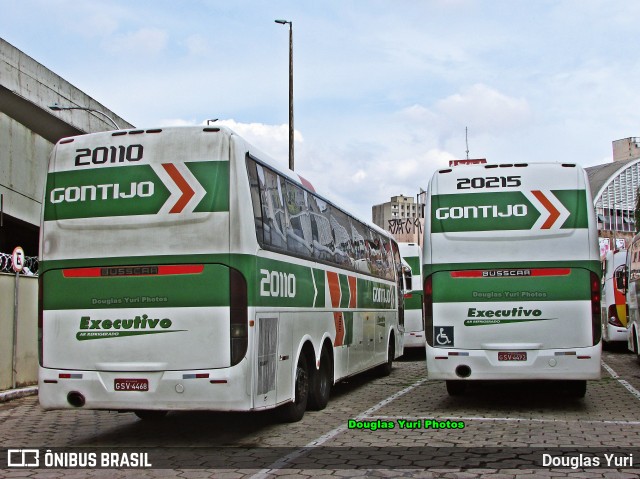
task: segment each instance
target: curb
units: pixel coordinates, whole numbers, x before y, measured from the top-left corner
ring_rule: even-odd
[[[4,391],[0,391],[0,403],[6,402],[11,400],[33,395],[36,395],[38,392],[38,387],[36,386],[29,387],[23,388]]]

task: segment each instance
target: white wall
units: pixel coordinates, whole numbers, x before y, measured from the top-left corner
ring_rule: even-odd
[[[23,386],[37,383],[38,367],[37,321],[38,295],[38,282],[37,277],[21,275],[18,280],[18,308],[16,362],[16,386]],[[13,339],[14,301],[16,278],[14,274],[0,273],[0,390],[12,388]]]

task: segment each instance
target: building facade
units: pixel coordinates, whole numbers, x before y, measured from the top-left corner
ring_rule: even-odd
[[[412,242],[422,245],[422,235],[424,223],[424,206],[425,194],[423,191],[415,197],[400,195],[392,197],[389,202],[384,203],[372,206],[372,219],[373,223],[393,234],[397,241],[404,242]]]
[[[632,138],[612,141],[613,157],[613,162],[586,168],[589,180],[597,218],[602,256],[608,249],[623,248],[627,246],[637,230],[634,216],[637,192],[640,187],[640,138]]]

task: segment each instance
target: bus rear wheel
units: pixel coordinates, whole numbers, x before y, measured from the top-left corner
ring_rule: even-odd
[[[333,382],[333,364],[331,356],[327,348],[323,348],[321,355],[319,369],[313,374],[309,399],[310,409],[317,410],[321,410],[325,408],[328,403]]]
[[[465,381],[455,380],[446,380],[446,386],[447,392],[449,396],[459,396],[463,395],[466,391],[467,387],[467,383]]]
[[[580,399],[585,397],[586,393],[587,385],[587,380],[573,380],[566,383],[566,388],[569,395],[571,397]]]
[[[393,362],[395,354],[395,340],[392,334],[389,339],[388,352],[387,359],[386,363],[382,364],[379,369],[381,376],[385,377],[390,375],[392,371],[393,366]]]
[[[307,359],[305,355],[301,354],[296,367],[295,386],[295,396],[293,401],[282,406],[279,411],[281,420],[285,422],[296,422],[302,419],[306,410],[309,394],[309,377]]]

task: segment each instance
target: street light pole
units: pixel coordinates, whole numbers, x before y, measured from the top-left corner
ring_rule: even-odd
[[[292,25],[292,21],[283,20],[279,19],[274,22],[284,25],[289,24],[289,169],[294,171],[294,118],[293,95],[293,66]]]
[[[118,131],[120,128],[113,118],[101,111],[85,107],[69,106],[61,106],[56,103],[48,107],[53,111],[74,110],[79,110],[96,113],[101,115],[108,119],[115,127]]]

